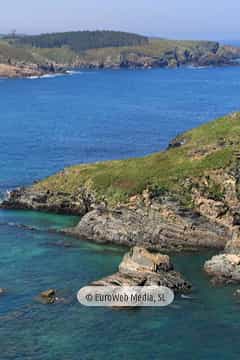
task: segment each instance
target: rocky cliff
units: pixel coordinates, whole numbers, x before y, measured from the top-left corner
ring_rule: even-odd
[[[65,73],[66,71],[67,70],[62,67],[55,66],[52,64],[39,65],[33,64],[13,64],[15,65],[9,64],[0,64],[0,77],[3,78],[19,78],[36,77],[40,77],[49,74],[61,73]]]
[[[52,66],[59,69],[63,67],[80,68],[154,68],[167,68],[183,66],[212,66],[239,65],[240,52],[240,48],[229,46],[221,46],[219,43],[211,41],[180,41],[161,39],[150,39],[138,44],[125,46],[120,42],[118,46],[108,47],[100,47],[94,48],[86,43],[84,50],[78,51],[74,48],[67,45],[57,47],[53,47],[52,43],[41,42],[36,46],[32,47],[31,42],[26,44],[13,39],[1,39],[0,44],[0,63],[3,67],[0,76],[11,77],[27,76],[32,68],[31,76],[40,75],[38,71],[46,73],[45,67]],[[74,42],[78,49],[79,44]]]
[[[81,215],[80,223],[74,228],[65,230],[66,233],[85,239],[101,242],[106,242],[131,246],[138,245],[151,249],[177,250],[209,247],[221,249],[238,243],[240,224],[239,188],[240,174],[239,170],[240,160],[239,146],[240,142],[240,113],[234,113],[185,133],[172,141],[167,150],[142,158],[83,165],[66,168],[61,172],[39,182],[30,187],[10,191],[1,205],[4,208],[19,208]]]
[[[209,66],[239,65],[238,61],[240,56],[240,48],[228,46],[221,46],[217,43],[213,42],[193,42],[157,40],[153,41],[149,44],[141,47],[101,49],[89,50],[79,56],[75,61],[75,66],[89,68],[174,68],[184,66],[202,67]]]

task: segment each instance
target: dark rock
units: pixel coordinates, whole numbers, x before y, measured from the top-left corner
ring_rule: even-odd
[[[56,290],[52,289],[48,289],[48,290],[41,292],[41,293],[40,295],[45,298],[47,298],[55,296],[56,292]]]
[[[74,248],[74,245],[68,242],[61,242],[57,241],[59,242],[48,242],[43,245],[45,245],[53,247],[66,248]]]
[[[44,304],[52,304],[56,302],[56,290],[52,289],[48,289],[48,290],[41,292],[39,298],[40,302]]]
[[[183,138],[183,136],[179,135],[170,142],[167,148],[168,149],[179,147],[183,146],[186,142],[186,139]]]
[[[51,212],[63,214],[80,215],[84,215],[95,204],[94,199],[88,192],[83,189],[80,189],[78,194],[74,195],[60,192],[37,191],[32,188],[19,188],[8,193],[7,197],[0,205],[1,208],[10,209],[28,209]]]

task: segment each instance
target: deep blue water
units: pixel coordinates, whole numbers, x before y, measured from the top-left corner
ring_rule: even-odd
[[[125,249],[111,246],[102,246],[65,237],[46,231],[76,224],[79,218],[21,211],[0,211],[0,287],[7,288],[7,293],[0,298],[0,360],[25,360],[160,359],[206,360],[219,359],[229,360],[239,358],[240,305],[233,296],[233,287],[213,289],[201,270],[204,262],[213,253],[172,255],[175,265],[195,285],[191,300],[177,298],[169,308],[144,308],[137,311],[117,311],[101,308],[84,308],[77,302],[75,294],[81,286],[115,271]],[[224,114],[240,108],[240,67],[225,68],[154,70],[88,71],[69,76],[30,80],[0,80],[0,145],[0,191],[27,184],[71,164],[144,155],[165,148],[172,137],[185,130]],[[35,301],[36,295],[41,291],[51,287],[58,289],[70,303],[45,306]],[[39,231],[32,231],[16,226],[20,224],[35,226]]]

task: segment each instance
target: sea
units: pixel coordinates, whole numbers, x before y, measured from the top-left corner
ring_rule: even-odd
[[[0,287],[6,289],[6,293],[0,297],[0,360],[177,360],[234,360],[240,357],[239,339],[240,329],[240,301],[232,295],[236,287],[213,287],[202,270],[204,262],[213,255],[216,251],[170,254],[174,265],[193,285],[193,290],[189,297],[177,297],[170,306],[163,308],[142,308],[117,311],[110,308],[90,308],[80,305],[76,296],[79,289],[90,282],[116,271],[126,248],[109,245],[100,245],[64,236],[54,231],[78,223],[79,217],[49,214],[30,211],[0,210]],[[165,149],[172,138],[186,130],[190,129],[216,118],[240,109],[240,67],[228,67],[128,70],[77,70],[64,75],[25,79],[0,79],[0,192],[3,199],[7,190],[28,185],[73,164],[142,156]],[[50,288],[57,289],[66,301],[51,305],[42,305],[36,298],[39,293]]]

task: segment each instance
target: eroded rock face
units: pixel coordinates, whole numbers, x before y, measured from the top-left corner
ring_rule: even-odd
[[[167,271],[174,269],[170,262],[170,259],[168,255],[163,255],[158,253],[154,254],[150,252],[143,248],[135,246],[137,247],[132,248],[131,251],[124,256],[123,260],[119,266],[119,270],[120,272],[128,274],[132,272],[144,271],[145,272],[158,272],[162,270]]]
[[[152,204],[150,208],[142,207],[133,208],[123,207],[113,210],[95,210],[91,211],[82,217],[77,227],[70,229],[66,229],[65,232],[83,239],[92,240],[99,243],[112,243],[126,245],[131,247],[137,245],[150,249],[157,250],[164,249],[171,250],[169,249],[179,250],[184,249],[210,247],[223,249],[226,243],[230,239],[230,235],[225,228],[217,224],[212,224],[208,222],[206,218],[197,214],[190,212],[185,212],[178,209],[176,203],[169,207],[161,205]]]
[[[32,188],[20,188],[9,192],[7,199],[6,198],[1,204],[1,208],[14,209],[28,209],[58,213],[67,214],[78,215],[82,216],[88,211],[93,204],[94,200],[84,189],[80,190],[78,194],[70,194],[63,192],[37,191]]]
[[[231,240],[227,242],[226,247],[225,245],[224,253],[214,256],[209,260],[205,263],[204,268],[205,272],[211,277],[211,281],[215,284],[225,284],[240,283],[240,240],[239,229],[236,229],[233,235]]]
[[[240,52],[238,48],[227,46],[221,46],[217,43],[209,43],[209,47],[203,46],[205,47],[198,46],[191,49],[172,48],[163,53],[158,56],[154,55],[155,56],[148,55],[143,51],[140,50],[136,52],[133,48],[132,52],[125,51],[118,54],[110,55],[107,54],[102,56],[100,61],[97,57],[92,57],[87,59],[83,57],[76,59],[73,65],[76,67],[95,68],[151,68],[162,67],[175,68],[183,65],[202,66],[215,66],[232,65],[237,64],[237,60],[239,57]]]
[[[225,252],[228,253],[236,254],[240,254],[240,236],[239,231],[237,228],[235,232],[233,232],[232,240],[228,241],[225,247]]]
[[[152,285],[165,286],[171,288],[176,293],[181,293],[189,291],[191,288],[191,284],[184,279],[180,273],[174,271],[168,256],[158,253],[154,254],[141,247],[134,247],[124,256],[122,261],[119,266],[119,270],[117,273],[94,282],[90,285],[105,286],[148,286]]]

